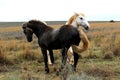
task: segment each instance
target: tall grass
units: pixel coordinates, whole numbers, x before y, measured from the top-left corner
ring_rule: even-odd
[[[110,79],[105,76],[101,74],[107,73],[105,75],[107,74],[107,77],[111,77],[114,79],[115,78],[111,76],[117,76],[119,79],[120,73],[120,65],[119,61],[120,57],[120,36],[119,38],[120,30],[120,22],[111,23],[105,22],[102,23],[90,23],[91,27],[91,29],[87,32],[86,33],[88,36],[90,41],[90,45],[89,49],[81,54],[83,57],[79,60],[77,68],[77,72],[73,73],[71,68],[70,65],[66,65],[66,66],[61,74],[58,79],[75,80],[99,80],[103,79],[105,80],[109,80]],[[4,80],[22,80],[20,79],[27,80],[51,80],[55,77],[55,72],[53,71],[51,71],[51,73],[47,75],[46,76],[44,73],[44,67],[43,58],[41,53],[40,48],[38,45],[36,37],[35,36],[33,42],[29,43],[26,40],[26,39],[23,34],[19,33],[18,32],[15,36],[14,33],[15,32],[20,31],[21,33],[21,28],[19,27],[7,27],[5,28],[0,28],[0,36],[0,63],[1,65],[10,66],[8,71],[9,73],[9,70],[12,71],[10,76],[4,77]],[[60,66],[61,58],[60,55],[61,57],[60,51],[54,51],[55,61],[57,65],[57,69],[59,65]],[[26,70],[21,69],[24,65],[28,66],[32,66],[30,68],[30,72],[28,69]],[[5,36],[3,38],[3,34],[6,33],[11,33],[12,31],[12,35],[9,38]],[[95,74],[97,74],[101,75],[102,78],[97,78],[99,77],[98,75],[96,76]],[[52,25],[53,27],[57,27],[61,25]],[[53,69],[51,65],[49,69]],[[16,38],[16,35],[18,35],[18,38]],[[11,70],[11,64],[13,69]],[[36,62],[39,60],[40,63]],[[93,74],[95,75],[91,75],[89,74]],[[40,75],[41,74],[43,74],[45,75]],[[78,46],[81,47],[81,45]],[[106,78],[104,79],[103,76],[104,77]],[[2,68],[1,71],[2,73]],[[23,72],[20,71],[22,70]],[[20,35],[20,39],[19,37]]]

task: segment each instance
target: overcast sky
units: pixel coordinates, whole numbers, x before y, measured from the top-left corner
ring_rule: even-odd
[[[92,21],[97,21],[95,20],[102,21],[116,20],[119,21],[120,19],[120,0],[0,0],[0,21],[27,21],[33,19],[37,19],[45,21],[51,21],[68,20],[70,16],[71,16],[75,13],[74,12],[80,13],[84,13],[86,16],[87,20]]]

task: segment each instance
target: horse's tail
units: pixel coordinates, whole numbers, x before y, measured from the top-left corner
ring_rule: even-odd
[[[79,46],[72,45],[72,47],[73,51],[77,53],[81,53],[86,50],[88,49],[89,45],[89,41],[85,33],[81,30],[79,31],[80,33],[80,37],[83,43],[83,44],[82,48],[77,47]]]

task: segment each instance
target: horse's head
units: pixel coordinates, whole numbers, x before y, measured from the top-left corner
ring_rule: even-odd
[[[83,27],[87,30],[88,30],[90,26],[84,15],[85,14],[80,13],[82,14],[78,14],[76,13],[74,14],[77,15],[76,19],[75,20],[78,26],[82,26]]]
[[[76,13],[71,17],[70,18],[67,23],[67,24],[71,24],[75,26],[75,27],[79,27],[80,26],[84,27],[84,29],[88,30],[90,26],[84,15],[85,14],[79,13],[81,14]]]
[[[29,27],[29,23],[24,23],[22,27],[24,33],[26,37],[28,42],[31,42],[32,40],[33,30]]]

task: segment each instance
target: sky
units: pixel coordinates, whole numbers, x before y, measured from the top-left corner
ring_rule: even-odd
[[[28,21],[32,19],[36,19],[44,21],[64,21],[69,19],[75,12],[78,13],[84,13],[86,15],[86,19],[89,21],[108,21],[113,20],[120,21],[120,0],[0,0],[0,22],[4,22],[23,21]]]

